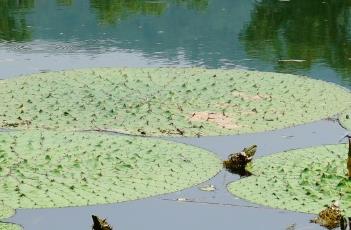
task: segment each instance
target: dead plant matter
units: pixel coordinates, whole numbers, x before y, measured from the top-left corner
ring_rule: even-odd
[[[343,220],[342,211],[341,213],[340,205],[338,201],[333,201],[333,203],[325,209],[321,211],[315,219],[311,220],[311,222],[319,224],[329,229],[333,229],[341,225],[340,224]]]
[[[92,215],[93,223],[92,230],[112,230],[112,227],[107,223],[106,219],[101,219],[98,217],[94,215]]]
[[[237,153],[229,154],[228,159],[223,161],[223,166],[229,171],[238,174],[242,176],[249,174],[245,169],[246,165],[252,161],[253,157],[256,153],[257,145],[253,145],[251,146],[243,149],[241,152]]]
[[[351,136],[349,135],[347,135],[348,140],[349,144],[348,156],[347,161],[347,162],[348,178],[351,179]]]

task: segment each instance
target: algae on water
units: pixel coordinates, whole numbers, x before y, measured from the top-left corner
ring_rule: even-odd
[[[239,197],[256,203],[276,208],[298,211],[317,214],[334,200],[340,200],[341,208],[346,216],[351,216],[351,211],[349,207],[351,206],[351,180],[348,180],[346,162],[348,150],[348,146],[344,144],[339,145],[331,145],[302,149],[288,151],[261,158],[254,161],[251,171],[253,175],[232,183],[228,187],[230,192]]]
[[[325,82],[292,75],[241,70],[228,70],[189,68],[128,68],[124,69],[102,68],[101,69],[77,70],[36,74],[12,80],[0,81],[0,128],[73,130],[92,129],[109,129],[124,133],[151,136],[178,136],[223,135],[264,131],[282,128],[326,118],[350,107],[351,94],[340,87]]]

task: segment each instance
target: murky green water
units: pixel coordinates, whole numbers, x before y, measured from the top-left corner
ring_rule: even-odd
[[[212,68],[231,68],[235,67],[302,74],[338,83],[351,88],[351,45],[350,18],[351,0],[292,0],[288,1],[268,0],[257,1],[247,0],[168,0],[160,1],[126,0],[0,0],[0,78],[7,78],[15,75],[41,71],[99,66],[200,66]]]

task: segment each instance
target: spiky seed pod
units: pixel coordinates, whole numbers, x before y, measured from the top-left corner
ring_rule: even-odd
[[[343,217],[341,211],[340,206],[338,201],[334,201],[330,206],[325,209],[321,211],[315,219],[311,220],[311,222],[319,224],[329,229],[333,229],[339,226],[341,221]]]
[[[108,224],[106,219],[101,219],[98,217],[94,215],[92,215],[93,223],[92,230],[112,230],[112,227]]]
[[[245,168],[247,164],[251,162],[254,155],[256,153],[257,145],[253,145],[247,148],[244,148],[241,152],[232,154],[231,153],[228,157],[228,159],[223,161],[223,166],[230,171],[236,173],[241,174],[240,172],[246,171],[245,170]]]

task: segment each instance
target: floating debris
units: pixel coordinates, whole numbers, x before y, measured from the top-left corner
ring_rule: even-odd
[[[98,217],[94,215],[92,215],[93,223],[92,230],[112,230],[112,227],[108,224],[106,219],[101,219]]]
[[[240,128],[240,126],[233,122],[233,120],[227,116],[222,114],[223,113],[205,112],[196,112],[192,113],[190,118],[189,120],[193,122],[209,122],[214,124],[220,127],[228,129],[236,129]]]
[[[319,224],[329,229],[332,229],[337,227],[340,226],[340,223],[343,219],[342,213],[340,207],[339,201],[334,201],[332,204],[325,209],[321,211],[315,219],[311,220],[311,222]]]
[[[246,175],[250,172],[247,172],[245,168],[246,168],[247,164],[251,162],[255,154],[257,149],[257,145],[252,145],[251,147],[245,148],[240,152],[239,153],[229,154],[228,159],[223,161],[223,166],[230,172],[238,174],[242,176]]]
[[[183,202],[189,201],[190,200],[184,197],[179,197],[181,198],[177,198],[176,201]]]
[[[306,60],[298,59],[281,59],[283,60],[278,60],[278,62],[295,62],[299,63],[306,62]],[[290,1],[288,0],[279,0],[282,1]]]
[[[202,187],[198,188],[202,191],[211,192],[215,191],[216,189],[214,185],[209,185],[205,187]]]

